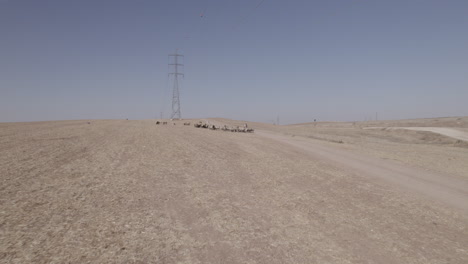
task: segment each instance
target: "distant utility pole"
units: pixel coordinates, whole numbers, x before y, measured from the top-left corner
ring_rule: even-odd
[[[181,67],[184,65],[179,63],[179,57],[183,57],[183,55],[178,54],[177,49],[175,53],[176,54],[170,54],[169,56],[170,60],[172,58],[174,63],[169,63],[169,67],[173,66],[174,72],[169,73],[169,76],[173,75],[174,76],[173,83],[173,87],[172,106],[172,110],[171,119],[181,119],[180,102],[179,93],[179,89],[178,76],[182,76],[183,78],[184,74],[183,73],[179,73],[179,67]]]

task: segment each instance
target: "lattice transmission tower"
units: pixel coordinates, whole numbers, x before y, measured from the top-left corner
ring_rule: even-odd
[[[179,88],[179,84],[178,77],[180,76],[184,77],[184,74],[179,72],[179,67],[184,67],[182,66],[184,65],[179,63],[179,57],[183,57],[184,56],[180,54],[179,55],[177,49],[175,53],[176,54],[170,54],[169,56],[170,62],[174,62],[173,63],[169,63],[169,68],[173,69],[174,71],[169,73],[169,76],[174,76],[173,81],[173,89],[172,104],[172,108],[171,119],[181,119],[180,100]]]

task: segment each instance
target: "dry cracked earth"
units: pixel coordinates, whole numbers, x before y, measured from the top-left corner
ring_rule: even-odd
[[[7,123],[0,123],[0,263],[428,263],[468,263],[468,146],[465,142],[431,132],[391,129],[385,127],[456,127],[461,131],[468,131],[468,118],[396,122],[352,123],[314,123],[286,126],[249,123],[256,131],[252,134],[226,132],[183,126],[181,121],[174,125],[155,125],[155,120],[108,120]],[[222,119],[209,119],[216,124],[240,125],[244,122]],[[381,129],[362,129],[367,126]]]

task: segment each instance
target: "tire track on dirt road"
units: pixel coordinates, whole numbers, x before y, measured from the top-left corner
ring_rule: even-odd
[[[364,155],[357,153],[324,145],[312,140],[300,137],[293,138],[275,133],[266,131],[256,131],[257,135],[296,147],[305,151],[313,157],[328,163],[332,162],[335,165],[358,173],[361,175],[385,181],[401,187],[407,190],[421,194],[434,200],[460,210],[466,215],[468,215],[468,181],[464,179],[454,177],[450,175],[437,174],[406,166],[389,161]]]

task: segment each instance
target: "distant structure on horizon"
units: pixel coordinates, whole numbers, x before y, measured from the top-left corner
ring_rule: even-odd
[[[184,74],[179,72],[179,67],[184,67],[182,66],[184,65],[179,63],[179,57],[183,57],[183,55],[179,54],[178,55],[178,50],[173,54],[169,54],[169,56],[170,62],[174,62],[173,63],[169,63],[169,68],[173,67],[174,72],[170,72],[168,76],[174,76],[173,81],[173,89],[172,104],[172,108],[171,119],[181,119],[180,100],[179,88],[179,84],[178,77],[180,76],[184,77]]]

